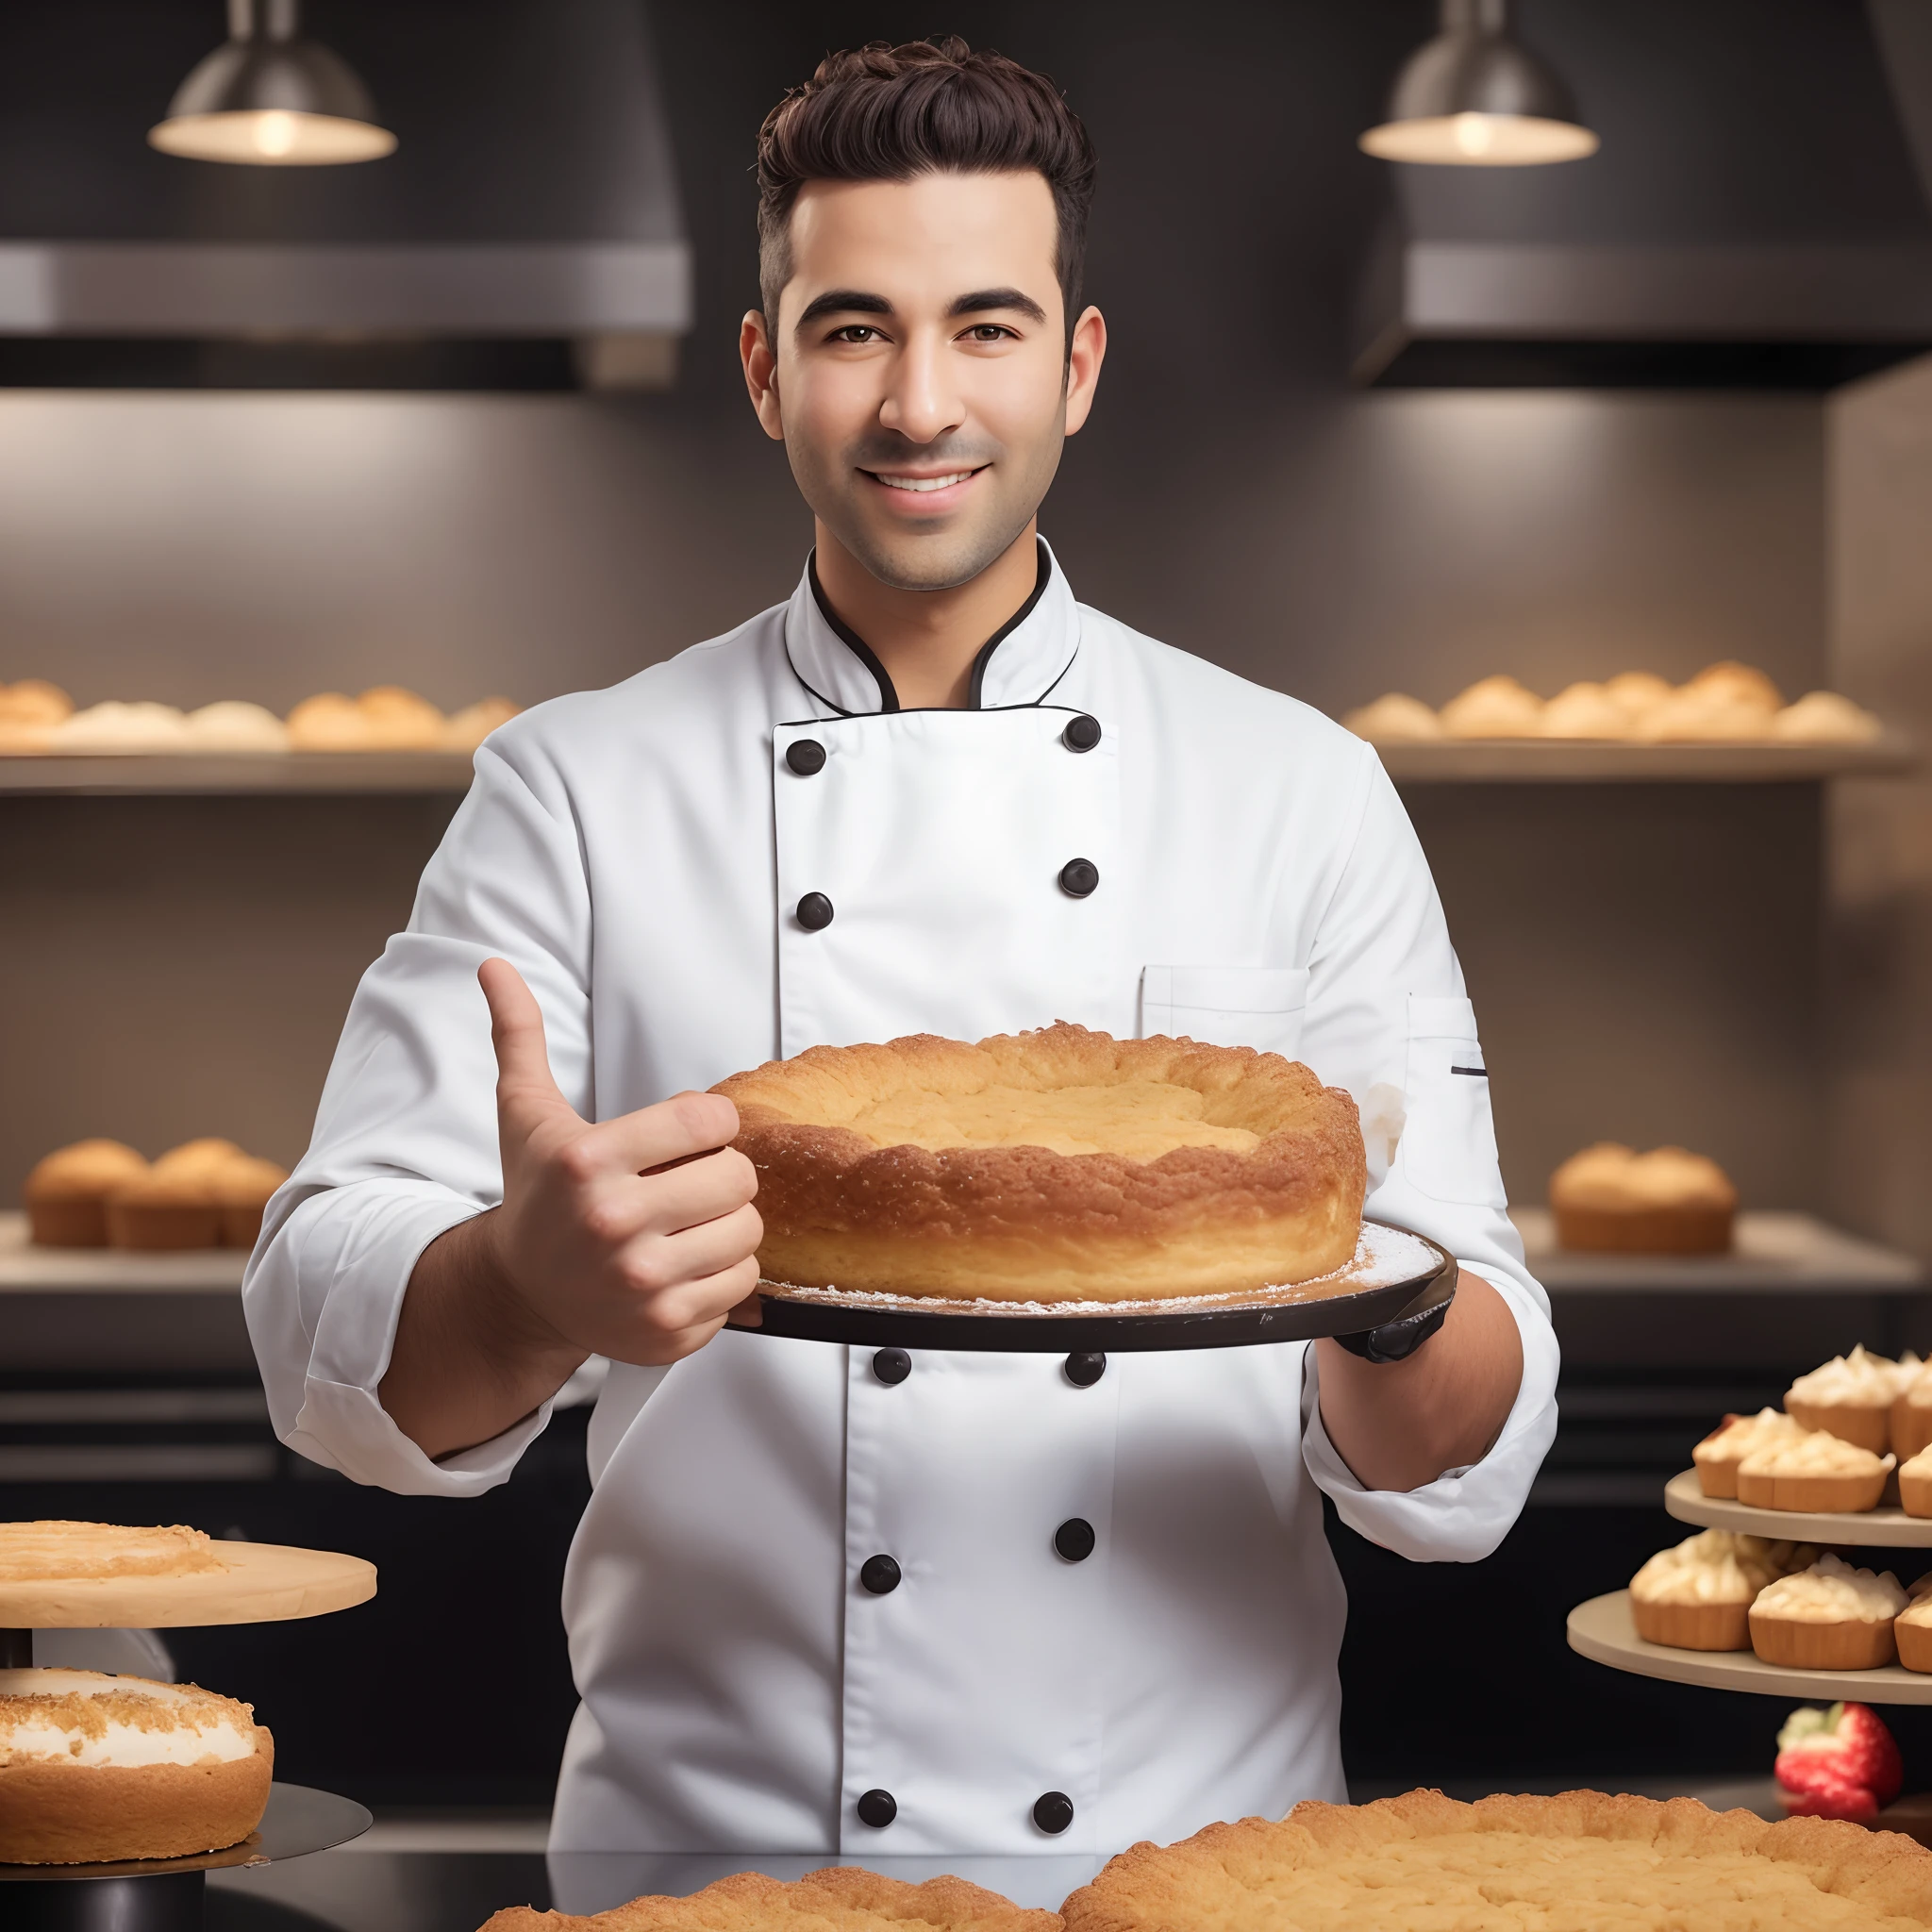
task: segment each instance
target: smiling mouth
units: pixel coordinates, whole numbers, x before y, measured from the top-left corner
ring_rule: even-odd
[[[867,471],[874,480],[887,488],[921,493],[936,491],[960,483],[978,474],[979,469],[966,469],[939,475],[923,476]]]

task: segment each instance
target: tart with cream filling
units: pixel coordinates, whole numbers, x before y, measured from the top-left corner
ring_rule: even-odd
[[[1907,1514],[1921,1518],[1932,1518],[1932,1444],[1901,1464],[1898,1473],[1900,1502]]]
[[[1893,1621],[1898,1662],[1906,1669],[1919,1673],[1932,1673],[1932,1573],[1927,1573],[1915,1580],[1907,1590],[1907,1603]]]
[[[1126,1041],[1064,1024],[971,1044],[925,1035],[839,1049],[821,1047],[724,1080],[715,1090],[736,1103],[742,1127],[736,1142],[758,1170],[762,1274],[783,1284],[1002,1302],[1122,1301],[1233,1293],[1311,1280],[1341,1269],[1357,1252],[1366,1175],[1364,1147],[1354,1101],[1281,1056],[1163,1037]]]
[[[1889,1454],[1883,1457],[1823,1429],[1774,1442],[1751,1452],[1738,1466],[1738,1500],[1754,1507],[1794,1511],[1829,1512],[1864,1512],[1876,1507],[1896,1459]]]
[[[1923,1366],[1914,1355],[1898,1361],[1869,1353],[1859,1344],[1850,1356],[1838,1357],[1794,1381],[1785,1396],[1785,1410],[1807,1429],[1824,1429],[1881,1455],[1893,1446],[1890,1438],[1891,1413],[1897,1398],[1913,1383]]]
[[[58,1864],[185,1857],[237,1844],[255,1829],[266,1806],[272,1777],[273,1740],[246,1705],[189,1686],[69,1670],[0,1669],[0,1862]]]
[[[1583,1790],[1549,1797],[1497,1795],[1470,1805],[1421,1790],[1357,1807],[1302,1802],[1280,1823],[1257,1818],[1212,1825],[1172,1847],[1139,1844],[1120,1855],[1061,1907],[1068,1932],[1923,1932],[1932,1925],[1932,1854],[1904,1837],[1811,1816],[1769,1824],[1746,1810],[1717,1813],[1686,1797],[1664,1802]]]
[[[1825,1555],[1807,1570],[1775,1580],[1760,1592],[1749,1610],[1750,1645],[1762,1662],[1794,1668],[1843,1670],[1872,1669],[1892,1662],[1896,1655],[1893,1621],[1907,1604],[1894,1574],[1856,1569],[1835,1555]]]
[[[1746,1456],[1778,1441],[1796,1440],[1807,1431],[1784,1412],[1766,1407],[1754,1416],[1727,1414],[1721,1425],[1693,1448],[1692,1457],[1703,1495],[1713,1498],[1735,1499],[1738,1494],[1738,1467]]]
[[[1917,1456],[1920,1451],[1932,1444],[1932,1363],[1919,1368],[1895,1396],[1890,1418],[1890,1446],[1902,1462]]]
[[[1817,1560],[1820,1553],[1814,1546],[1710,1528],[1652,1557],[1631,1580],[1629,1596],[1638,1635],[1655,1643],[1703,1651],[1742,1651],[1752,1647],[1747,1618],[1751,1604],[1767,1585],[1793,1570],[1803,1570]]]

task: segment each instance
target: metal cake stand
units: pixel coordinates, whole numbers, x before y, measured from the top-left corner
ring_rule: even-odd
[[[759,1284],[760,1324],[743,1332],[858,1345],[1014,1353],[1147,1352],[1298,1341],[1330,1336],[1360,1336],[1392,1324],[1419,1321],[1448,1303],[1454,1292],[1457,1264],[1445,1248],[1411,1232],[1365,1222],[1362,1245],[1349,1266],[1317,1281],[1235,1295],[1112,1304],[1039,1305],[863,1293],[764,1281]]]

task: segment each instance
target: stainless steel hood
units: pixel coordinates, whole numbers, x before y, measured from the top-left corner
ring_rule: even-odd
[[[1532,0],[1519,8],[1524,33],[1574,82],[1604,146],[1587,161],[1521,169],[1393,168],[1393,211],[1372,254],[1360,291],[1351,366],[1357,381],[1387,386],[1556,384],[1824,389],[1932,348],[1932,0]]]
[[[0,12],[0,383],[559,387],[584,380],[633,385],[664,378],[690,317],[690,267],[663,111],[641,0],[309,0],[306,25],[363,75],[402,144],[390,158],[343,168],[258,168],[178,159],[151,151],[144,138],[186,72],[223,36],[225,13],[212,0],[11,0]]]

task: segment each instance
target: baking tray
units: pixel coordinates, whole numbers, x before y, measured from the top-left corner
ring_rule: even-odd
[[[1375,1223],[1365,1223],[1356,1256],[1344,1269],[1309,1282],[1234,1295],[1114,1303],[1031,1304],[897,1296],[761,1281],[758,1290],[762,1324],[741,1332],[858,1345],[1011,1353],[1145,1352],[1286,1342],[1362,1332],[1446,1298],[1454,1284],[1456,1262],[1446,1250],[1425,1237]]]

